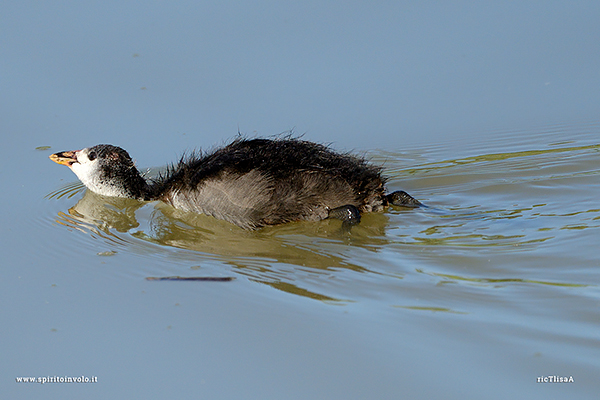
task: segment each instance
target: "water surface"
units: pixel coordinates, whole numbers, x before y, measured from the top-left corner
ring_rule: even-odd
[[[163,324],[134,330],[150,354],[166,346],[179,364],[163,372],[169,380],[193,366],[178,357],[184,353],[196,353],[209,344],[196,336],[194,326],[205,324],[202,308],[234,308],[239,320],[231,321],[232,328],[208,328],[222,353],[196,361],[214,363],[213,356],[228,365],[258,365],[268,376],[280,362],[305,377],[285,375],[274,390],[286,388],[295,380],[337,379],[345,383],[340,393],[327,383],[313,392],[358,398],[373,392],[384,398],[401,389],[414,394],[440,395],[449,389],[470,396],[495,397],[488,390],[496,387],[502,393],[527,393],[542,397],[552,393],[589,394],[598,389],[597,377],[600,342],[597,334],[599,265],[596,248],[600,218],[599,192],[600,174],[600,125],[594,123],[545,127],[534,131],[497,132],[481,141],[451,141],[407,148],[397,152],[371,150],[366,154],[374,163],[384,165],[390,190],[404,189],[429,206],[419,209],[392,208],[383,213],[364,215],[362,222],[345,233],[339,221],[304,222],[247,231],[210,217],[179,212],[164,204],[110,199],[86,191],[73,179],[47,194],[42,204],[46,212],[38,222],[48,235],[62,237],[60,247],[73,253],[56,266],[57,279],[71,281],[73,273],[79,276],[76,287],[87,287],[99,278],[121,288],[109,301],[120,305],[105,328],[114,333],[120,329],[112,320],[136,320],[138,313]],[[162,276],[235,277],[228,283],[176,282],[151,282],[143,278]],[[538,376],[573,376],[574,384],[537,384]],[[198,372],[210,393],[228,380],[219,374],[210,378]],[[50,337],[52,328],[58,325],[56,337],[69,332],[63,321],[51,320],[46,327]],[[170,332],[172,339],[145,338],[145,330]],[[226,349],[233,343],[248,352],[244,361]],[[255,384],[265,377],[257,371],[246,373]],[[269,347],[266,357],[250,349]],[[232,396],[240,390],[226,385],[225,393]],[[68,291],[59,287],[52,290],[66,297]],[[152,311],[152,302],[162,303],[159,310]],[[230,316],[211,316],[221,323]],[[300,324],[311,333],[295,330]],[[83,266],[72,261],[89,260]],[[96,302],[93,296],[83,302]]]
[[[561,2],[271,2],[267,1],[83,2],[66,0],[59,2],[4,2],[0,18],[0,122],[1,242],[0,393],[8,399],[30,398],[389,399],[407,398],[498,399],[596,398],[599,391],[598,281],[599,167],[600,5],[597,1]],[[368,215],[349,234],[341,231],[339,221],[292,224],[249,232],[208,217],[185,214],[161,204],[101,199],[83,190],[71,172],[47,159],[50,153],[109,142],[127,149],[141,168],[159,169],[194,147],[209,149],[241,133],[251,137],[272,135],[292,129],[307,140],[333,144],[335,149],[363,154],[387,170],[389,190],[406,190],[429,206],[419,210],[395,209]],[[18,384],[15,377],[97,376],[94,384]],[[144,278],[168,276],[235,278],[228,282],[149,281]],[[573,384],[536,383],[547,375],[573,377]]]

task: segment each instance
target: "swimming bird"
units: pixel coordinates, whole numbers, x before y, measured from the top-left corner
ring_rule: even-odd
[[[381,211],[390,204],[408,207],[419,207],[421,203],[402,190],[385,195],[386,178],[381,175],[382,168],[371,164],[364,158],[349,154],[340,154],[323,145],[295,138],[255,139],[238,138],[226,146],[210,152],[195,152],[183,157],[155,179],[145,179],[140,173],[128,153],[122,148],[106,144],[102,144],[80,150],[59,152],[49,156],[52,161],[68,166],[88,189],[101,195],[136,199],[140,201],[162,201],[184,211],[207,214],[247,229],[252,229],[300,220],[315,221],[331,218],[341,219],[346,226],[358,223],[362,212]]]

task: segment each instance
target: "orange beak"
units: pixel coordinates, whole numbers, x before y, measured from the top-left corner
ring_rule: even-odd
[[[77,159],[76,155],[77,151],[64,151],[66,152],[61,152],[53,154],[52,154],[48,157],[53,161],[59,164],[64,165],[71,167],[73,163],[77,163]]]

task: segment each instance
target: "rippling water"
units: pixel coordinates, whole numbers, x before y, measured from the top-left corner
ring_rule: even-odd
[[[408,149],[400,153],[373,151],[367,154],[373,163],[384,165],[390,190],[404,189],[429,206],[421,209],[391,209],[384,213],[364,215],[362,222],[348,233],[341,230],[339,221],[301,222],[249,232],[209,217],[180,212],[160,203],[141,204],[135,201],[105,198],[85,190],[79,183],[72,183],[46,196],[51,201],[59,200],[69,207],[58,211],[55,220],[58,224],[76,229],[121,251],[133,248],[151,254],[184,249],[179,255],[184,261],[193,258],[198,274],[207,266],[212,273],[239,275],[300,295],[323,299],[359,301],[363,292],[373,279],[392,286],[405,287],[398,278],[425,275],[434,280],[494,287],[527,283],[580,288],[591,283],[575,274],[565,275],[556,257],[568,258],[579,269],[588,264],[596,265],[593,235],[600,224],[600,206],[595,195],[599,181],[600,147],[596,125],[589,125],[589,132],[569,132],[569,127],[554,127],[529,135],[518,132],[499,132],[496,138],[482,142],[437,143],[429,147]],[[335,282],[339,279],[351,279],[341,286]],[[165,270],[165,274],[186,272]]]
[[[390,190],[405,190],[428,206],[420,209],[392,208],[383,213],[364,215],[361,223],[348,232],[342,231],[340,221],[304,222],[247,231],[210,217],[183,213],[163,204],[104,198],[84,190],[79,183],[71,183],[46,196],[54,215],[47,216],[56,229],[69,229],[80,244],[100,249],[99,255],[133,253],[155,262],[146,268],[124,269],[122,274],[144,277],[169,276],[234,277],[238,280],[261,284],[262,290],[291,294],[296,299],[311,299],[332,305],[356,307],[382,320],[421,315],[416,331],[443,330],[446,339],[460,343],[489,343],[489,361],[509,353],[526,360],[513,367],[525,375],[523,389],[542,374],[565,374],[587,383],[578,387],[585,392],[594,385],[585,370],[600,371],[597,360],[600,344],[597,329],[600,273],[597,248],[600,219],[600,126],[595,124],[573,126],[554,126],[532,132],[500,132],[475,140],[459,140],[403,149],[398,152],[370,151],[367,155],[374,163],[384,165]],[[545,370],[549,359],[565,368]],[[509,361],[504,378],[513,379]]]
[[[4,2],[1,15],[1,162],[2,198],[0,240],[2,244],[0,398],[12,399],[200,398],[225,400],[258,399],[596,399],[600,390],[600,309],[598,244],[600,163],[599,72],[600,2],[343,2],[100,2]],[[162,167],[196,145],[208,149],[239,131],[253,136],[274,134],[293,127],[312,141],[333,142],[335,150],[354,150],[386,168],[389,190],[405,190],[429,206],[415,210],[396,208],[363,217],[361,224],[344,233],[339,221],[291,224],[248,232],[209,217],[181,213],[163,204],[105,199],[86,192],[69,170],[48,160],[48,154],[103,142],[125,146],[143,167]],[[18,384],[14,378],[68,376],[97,376],[96,384]],[[174,276],[225,278],[221,281],[158,281],[145,278]],[[543,383],[550,376],[574,378],[570,383]],[[488,132],[495,127],[516,127],[513,131]]]

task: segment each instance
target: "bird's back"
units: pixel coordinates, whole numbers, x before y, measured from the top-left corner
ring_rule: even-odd
[[[251,228],[299,220],[320,220],[328,217],[328,210],[345,205],[354,205],[362,211],[377,211],[383,207],[384,181],[380,174],[380,168],[369,164],[363,159],[352,155],[335,153],[325,146],[297,139],[239,139],[211,153],[192,155],[184,158],[154,183],[156,197],[182,210],[203,213],[231,222],[245,228]]]

